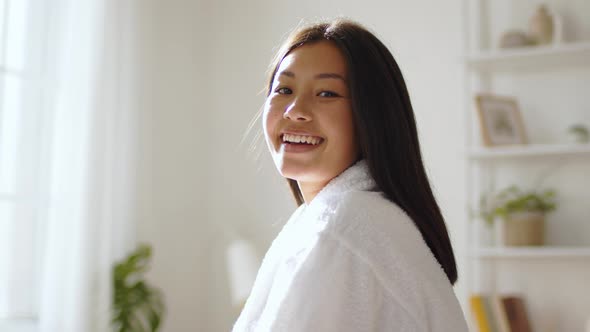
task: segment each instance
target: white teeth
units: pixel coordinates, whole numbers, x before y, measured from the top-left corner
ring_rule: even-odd
[[[300,143],[305,143],[315,145],[319,144],[321,142],[321,138],[320,138],[309,136],[298,135],[284,134],[283,137],[283,142]]]

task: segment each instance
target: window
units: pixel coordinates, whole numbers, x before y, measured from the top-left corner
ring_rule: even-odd
[[[46,0],[0,0],[0,331],[31,331],[38,312],[37,296],[40,279],[43,220],[46,203],[44,188],[46,158],[49,117],[45,104],[49,94],[46,86],[47,76],[45,49],[48,39]]]

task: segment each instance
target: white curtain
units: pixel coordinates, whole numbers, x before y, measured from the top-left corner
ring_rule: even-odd
[[[109,330],[111,297],[111,269],[114,262],[135,247],[135,196],[137,168],[136,156],[138,127],[136,64],[135,8],[134,0],[51,0],[48,51],[49,85],[53,87],[46,104],[52,105],[51,143],[47,153],[51,161],[48,170],[48,213],[44,224],[42,244],[43,248],[39,309],[40,332],[88,332]]]

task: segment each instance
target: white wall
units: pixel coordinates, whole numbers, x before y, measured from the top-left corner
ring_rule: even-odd
[[[240,145],[249,122],[262,105],[266,68],[273,54],[273,49],[302,18],[333,17],[340,14],[348,16],[371,28],[391,48],[403,71],[411,94],[419,128],[425,162],[455,245],[460,270],[464,221],[464,163],[463,158],[464,126],[462,112],[462,69],[459,57],[462,51],[461,2],[405,1],[304,1],[285,3],[270,1],[221,1],[202,3],[176,0],[172,1],[146,3],[144,16],[145,82],[144,163],[146,167],[142,176],[142,209],[145,223],[140,226],[140,238],[154,243],[156,255],[151,280],[166,292],[169,309],[164,331],[228,331],[236,317],[230,306],[227,274],[224,258],[226,245],[237,235],[253,240],[261,256],[295,207],[284,182],[277,174],[261,139],[254,153],[248,153],[249,140]]]
[[[154,244],[153,268],[149,276],[151,282],[162,289],[165,295],[168,312],[164,324],[164,331],[208,331],[197,327],[204,326],[208,320],[206,313],[207,266],[208,260],[206,244],[203,239],[208,238],[209,229],[206,222],[206,188],[205,183],[207,158],[210,148],[206,141],[207,107],[203,96],[207,93],[203,70],[204,59],[200,36],[202,16],[202,11],[197,2],[175,0],[165,1],[141,1],[140,30],[142,61],[141,107],[142,111],[141,136],[140,212],[139,239]]]

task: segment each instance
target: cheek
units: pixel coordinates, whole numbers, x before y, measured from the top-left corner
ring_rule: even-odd
[[[348,144],[351,142],[356,141],[356,137],[355,133],[353,119],[351,110],[344,110],[340,108],[330,114],[331,115],[325,114],[327,115],[323,122],[329,127],[332,134],[337,137],[340,142]]]
[[[345,159],[352,158],[356,158],[359,151],[358,140],[355,129],[352,112],[350,111],[343,113],[341,112],[330,121],[331,127],[331,131],[337,139],[337,148]]]
[[[354,123],[354,119],[351,113],[347,120],[347,135],[352,145],[356,147],[358,144],[358,139],[355,128]]]
[[[275,134],[279,122],[280,122],[281,118],[280,114],[274,108],[270,106],[268,102],[265,103],[262,115],[262,123],[265,137],[268,139]]]

